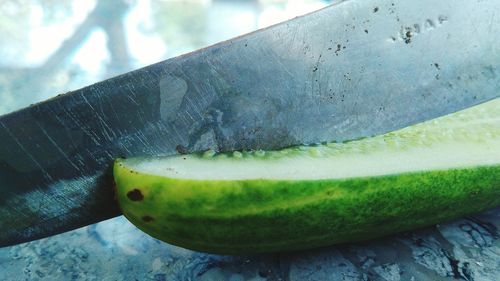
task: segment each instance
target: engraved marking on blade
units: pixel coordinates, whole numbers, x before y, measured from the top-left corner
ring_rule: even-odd
[[[398,41],[403,42],[407,44],[410,44],[415,36],[422,33],[425,33],[441,26],[448,21],[448,17],[444,15],[440,15],[434,19],[427,19],[421,23],[416,23],[408,25],[401,25],[400,29],[397,35],[390,37],[390,41],[394,42]]]
[[[188,88],[186,81],[183,79],[175,76],[167,75],[161,79],[159,83],[160,91],[160,112],[162,120],[170,121],[174,120],[183,100]]]

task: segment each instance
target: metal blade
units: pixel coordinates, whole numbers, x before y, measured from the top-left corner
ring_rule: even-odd
[[[43,237],[89,224],[121,214],[113,200],[111,166],[114,158],[144,155],[165,155],[213,148],[220,150],[247,149],[273,149],[297,144],[347,140],[383,133],[492,99],[500,96],[500,18],[497,14],[500,9],[500,0],[424,0],[418,1],[348,0],[302,17],[183,56],[162,62],[70,93],[0,118],[0,247]]]

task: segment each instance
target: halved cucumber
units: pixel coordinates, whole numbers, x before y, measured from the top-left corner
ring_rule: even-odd
[[[151,158],[117,159],[114,171],[118,200],[124,215],[139,228],[152,236],[172,244],[199,251],[229,254],[287,251],[369,239],[433,224],[500,205],[500,98],[485,104],[384,135],[343,143],[332,143],[316,146],[300,146],[277,151],[251,151],[216,154],[211,151],[198,154]]]

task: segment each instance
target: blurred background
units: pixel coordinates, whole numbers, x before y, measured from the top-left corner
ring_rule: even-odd
[[[299,252],[235,257],[208,255],[172,246],[154,239],[138,230],[122,216],[52,237],[9,247],[0,248],[0,280],[157,280],[228,280],[232,281],[301,280],[498,280],[499,272],[500,239],[498,234],[500,213],[498,208],[469,218],[465,218],[417,231],[361,243],[328,247]],[[339,0],[71,0],[0,0],[0,115],[5,114],[63,93],[145,66],[319,9]]]
[[[5,114],[62,93],[80,88],[107,78],[203,47],[319,9],[335,1],[332,0],[104,0],[100,1],[92,0],[1,0],[0,8],[0,115]]]

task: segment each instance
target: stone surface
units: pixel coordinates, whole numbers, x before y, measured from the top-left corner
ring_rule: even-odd
[[[134,227],[123,216],[56,236],[15,246],[0,249],[0,280],[152,280],[156,281],[171,280],[257,280],[385,280],[389,281],[410,280],[496,280],[500,274],[500,207],[476,215],[424,229],[362,243],[339,245],[318,249],[290,253],[244,256],[238,257],[211,255],[190,251],[155,240]]]

